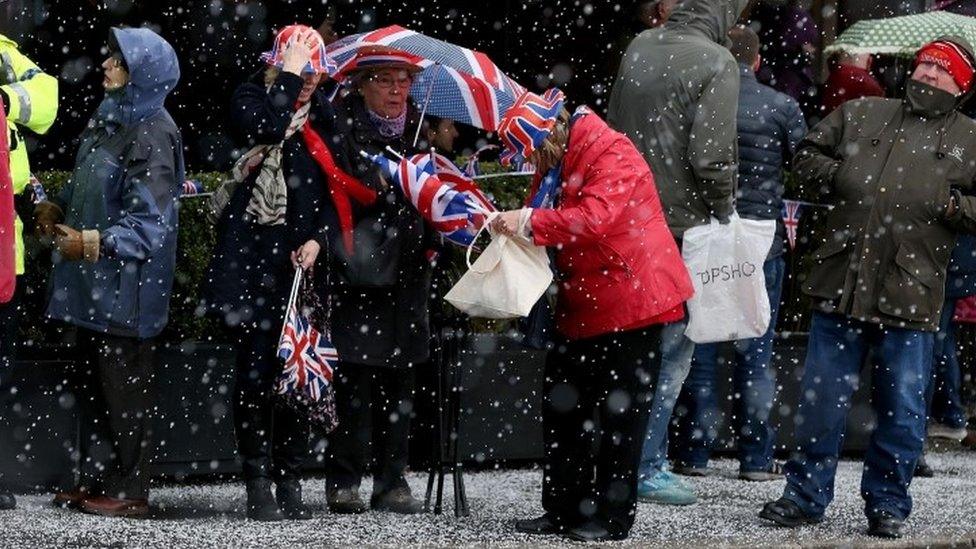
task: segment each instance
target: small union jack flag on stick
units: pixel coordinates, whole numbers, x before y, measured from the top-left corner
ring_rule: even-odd
[[[309,319],[297,306],[297,296],[304,270],[298,268],[292,287],[278,349],[278,357],[284,361],[284,368],[278,377],[276,390],[280,394],[291,392],[301,392],[314,401],[319,400],[328,386],[332,383],[333,375],[338,363],[338,352],[329,340],[328,333],[320,333],[311,323]]]
[[[789,245],[791,250],[795,249],[796,239],[799,222],[802,211],[803,204],[797,201],[791,200],[783,200],[782,218],[785,228]]]
[[[205,193],[205,189],[203,185],[200,181],[191,179],[184,181],[181,191],[181,195],[182,197],[199,195]]]

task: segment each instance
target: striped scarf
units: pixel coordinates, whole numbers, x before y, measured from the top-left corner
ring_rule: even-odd
[[[253,188],[251,198],[246,208],[246,212],[254,217],[257,224],[264,225],[280,225],[285,223],[285,215],[287,207],[287,185],[284,177],[282,163],[282,144],[304,126],[309,116],[310,102],[306,102],[297,108],[286,131],[282,143],[274,145],[258,145],[247,151],[235,164],[231,173],[235,181],[242,182],[250,176],[256,168],[261,168]]]

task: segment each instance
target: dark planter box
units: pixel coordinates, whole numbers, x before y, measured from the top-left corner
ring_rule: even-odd
[[[179,479],[200,475],[231,474],[239,472],[234,439],[232,404],[234,389],[234,348],[190,341],[179,346],[162,347],[157,354],[157,409],[154,432],[157,449],[153,474]],[[462,459],[474,465],[502,462],[538,461],[543,455],[541,411],[543,352],[524,349],[512,337],[475,333],[461,357],[459,453]],[[73,480],[74,457],[69,453],[78,436],[73,396],[66,381],[72,366],[70,346],[18,361],[0,394],[0,405],[6,424],[0,424],[0,468],[8,484],[20,490],[40,490],[70,486]],[[780,389],[773,416],[779,432],[777,448],[782,451],[794,449],[793,418],[799,398],[799,383],[805,351],[805,337],[790,337],[776,341],[775,358]],[[414,439],[410,447],[415,468],[423,466],[431,454],[432,442],[429,428],[437,415],[433,365],[419,367]],[[865,450],[874,420],[868,401],[869,371],[867,367],[848,420],[845,451]],[[328,442],[319,435],[311,442],[314,450],[307,469],[318,470]],[[719,451],[733,449],[732,433],[726,424],[716,444]],[[719,397],[728,409],[729,376],[719,375]]]

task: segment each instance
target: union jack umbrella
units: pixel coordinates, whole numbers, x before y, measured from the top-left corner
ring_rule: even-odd
[[[380,154],[373,156],[362,153],[377,164],[409,200],[421,215],[427,221],[449,241],[466,247],[472,241],[485,216],[496,209],[475,183],[468,178],[447,158],[436,154],[421,154],[395,162]]]
[[[787,239],[791,250],[795,249],[795,245],[798,226],[802,210],[802,204],[793,200],[783,200],[782,216],[787,235]]]
[[[357,54],[363,49],[381,46],[409,55],[409,62],[423,69],[416,75],[410,93],[416,98],[425,98],[427,113],[491,131],[495,131],[502,116],[526,90],[506,75],[483,53],[446,42],[395,25],[368,32],[347,36],[327,46],[326,51],[338,66],[340,79],[357,68]]]
[[[321,398],[324,390],[332,383],[334,371],[338,362],[338,352],[329,340],[328,334],[320,333],[300,311],[297,305],[297,295],[303,269],[297,269],[278,349],[278,357],[284,361],[284,368],[278,377],[276,389],[279,394],[291,392],[302,392],[315,402]]]

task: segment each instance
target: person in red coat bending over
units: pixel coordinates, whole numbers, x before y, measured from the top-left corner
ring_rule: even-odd
[[[649,166],[627,137],[611,129],[599,116],[582,106],[571,117],[565,108],[563,92],[553,89],[542,96],[526,92],[504,116],[497,131],[504,145],[502,164],[530,162],[536,169],[530,221],[520,228],[521,210],[503,212],[492,221],[494,230],[514,237],[520,231],[537,245],[554,248],[558,285],[556,312],[556,342],[545,363],[543,417],[547,463],[543,480],[543,516],[516,522],[516,529],[531,534],[562,534],[580,541],[601,541],[627,538],[636,513],[637,468],[660,364],[660,325],[683,318],[683,304],[693,293],[692,284],[665,219]],[[594,437],[598,440],[598,453],[589,454]]]

